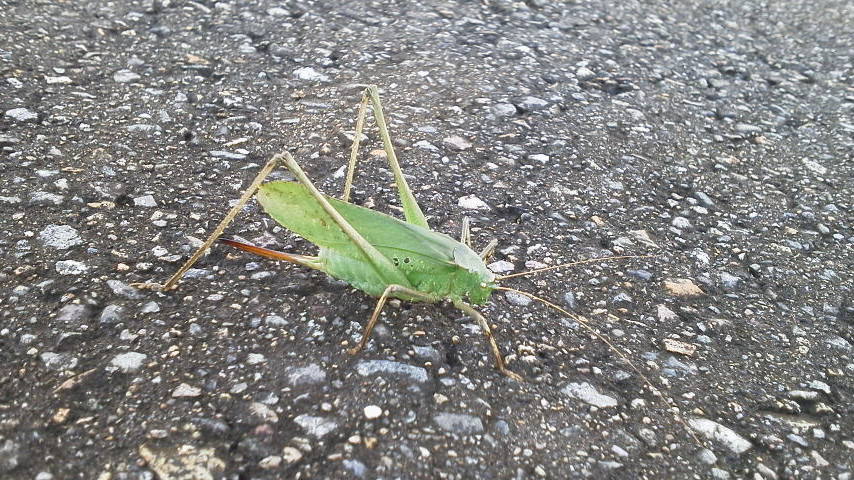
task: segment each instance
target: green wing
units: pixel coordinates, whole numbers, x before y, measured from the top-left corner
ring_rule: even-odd
[[[461,269],[471,273],[490,275],[479,257],[467,247],[446,235],[412,224],[397,219],[376,211],[341,201],[330,197],[326,197],[332,206],[371,244],[403,271],[415,287],[431,293],[444,294],[453,293],[444,290],[455,290],[452,279],[445,276]],[[340,256],[360,261],[364,258],[363,253],[336,224],[311,195],[303,185],[295,182],[270,182],[260,187],[257,197],[267,213],[283,226],[320,247],[322,256],[330,260],[329,273],[373,294],[375,289],[373,280],[355,278],[352,266],[347,267],[347,274],[336,275],[334,262],[340,264]],[[437,283],[437,277],[444,277],[444,287]],[[361,279],[372,288],[359,285]]]

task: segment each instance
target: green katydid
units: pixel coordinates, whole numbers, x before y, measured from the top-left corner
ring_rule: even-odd
[[[629,363],[651,388],[655,388],[627,357],[607,340],[586,324],[586,320],[534,295],[498,285],[498,280],[584,263],[623,258],[637,258],[627,256],[602,258],[553,266],[501,277],[495,275],[486,266],[485,259],[496,246],[494,240],[479,254],[470,247],[470,231],[468,219],[464,219],[460,241],[431,230],[403,175],[391,141],[376,86],[365,89],[359,108],[343,194],[341,200],[322,195],[288,152],[277,154],[265,165],[245,192],[204,243],[164,285],[146,284],[141,286],[167,290],[175,287],[186,271],[201,257],[254,194],[268,214],[283,226],[320,247],[316,257],[275,251],[233,240],[219,241],[249,252],[323,271],[379,299],[359,343],[348,351],[352,354],[359,352],[366,344],[386,302],[390,297],[413,302],[433,302],[448,301],[475,320],[488,340],[498,371],[511,378],[522,381],[522,377],[507,368],[491,329],[485,318],[469,304],[484,305],[494,290],[510,290],[531,297],[575,319]],[[348,202],[367,108],[370,102],[402,204],[405,221]],[[265,177],[282,161],[298,181],[262,183]]]

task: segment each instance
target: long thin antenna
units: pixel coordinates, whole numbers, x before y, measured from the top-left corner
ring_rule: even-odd
[[[496,277],[497,280],[501,280],[511,278],[525,276],[533,274],[565,267],[574,266],[611,260],[644,258],[653,258],[659,255],[649,254],[651,255],[611,256],[571,262],[553,266],[546,267],[518,273]]]
[[[652,383],[649,379],[631,360],[603,335],[598,332],[590,326],[588,320],[578,315],[573,314],[553,303],[549,301],[530,293],[507,287],[498,286],[496,289],[506,291],[514,292],[540,302],[558,311],[579,323],[586,330],[604,343],[630,366],[642,379],[647,386],[658,396],[664,399],[665,403],[670,407],[675,409],[675,415],[678,421],[682,424],[698,445],[705,446],[705,444],[699,439],[685,420],[678,412],[678,407],[674,402]]]

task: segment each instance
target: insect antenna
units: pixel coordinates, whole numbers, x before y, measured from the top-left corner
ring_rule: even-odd
[[[558,265],[540,268],[523,272],[508,275],[498,276],[497,275],[496,280],[502,280],[510,278],[520,277],[561,268],[585,264],[602,262],[602,261],[626,259],[647,258],[653,258],[659,256],[651,254],[649,255],[637,255],[615,256],[603,257],[578,261],[560,264]]]
[[[679,408],[672,399],[659,390],[639,368],[621,351],[606,337],[598,332],[591,326],[586,318],[569,312],[554,303],[530,293],[516,289],[507,287],[497,286],[495,290],[510,291],[528,297],[556,310],[574,320],[586,330],[604,343],[615,353],[628,364],[633,371],[638,374],[646,385],[652,390],[653,394],[663,399],[666,404],[673,409],[676,418],[699,446],[706,446],[696,435],[686,421],[679,412]],[[610,257],[613,258],[634,258],[632,257]],[[575,262],[578,263],[590,263],[588,262]],[[534,271],[524,273],[534,273]],[[561,266],[547,268],[556,268]]]

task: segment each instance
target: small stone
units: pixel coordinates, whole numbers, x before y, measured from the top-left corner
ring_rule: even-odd
[[[189,385],[185,383],[181,383],[172,393],[172,398],[192,398],[199,397],[202,392],[200,388]]]
[[[157,206],[156,200],[154,199],[153,195],[146,195],[138,197],[133,199],[134,205],[141,207],[152,208]]]
[[[442,359],[440,352],[436,349],[432,347],[428,346],[419,346],[415,345],[417,346],[413,346],[413,350],[416,357],[436,363],[440,362]]]
[[[305,67],[297,69],[293,72],[293,76],[299,80],[317,82],[326,82],[330,80],[329,76],[319,72],[311,67]]]
[[[271,408],[263,403],[259,402],[252,402],[249,409],[251,414],[266,423],[278,423],[279,418],[275,411]]]
[[[516,115],[517,111],[516,106],[510,103],[498,103],[490,106],[490,112],[494,115],[500,117],[508,117]]]
[[[513,271],[515,267],[513,263],[503,260],[499,260],[488,265],[487,268],[494,273],[499,274],[509,273]]]
[[[353,459],[347,459],[342,462],[343,466],[352,472],[355,476],[360,478],[364,477],[367,471],[367,467],[361,462],[357,460]]]
[[[288,325],[288,323],[283,317],[276,315],[270,315],[266,317],[265,316],[264,321],[267,326],[275,328],[280,328]]]
[[[676,279],[663,282],[665,289],[674,296],[694,296],[703,295],[704,293],[698,286],[688,279]]]
[[[259,467],[266,470],[270,470],[278,468],[281,464],[283,460],[281,456],[268,456],[259,461]]]
[[[25,454],[22,450],[21,445],[8,438],[0,447],[0,473],[8,473],[18,468],[25,458]]]
[[[49,76],[45,75],[45,82],[49,85],[55,85],[72,84],[73,82],[71,78],[67,76]]]
[[[560,391],[571,397],[585,402],[596,407],[601,408],[616,407],[618,403],[616,398],[601,394],[597,390],[594,386],[587,382],[581,383],[570,383]]]
[[[140,312],[144,314],[151,313],[156,313],[160,311],[160,307],[158,303],[154,301],[149,301],[142,305]]]
[[[147,358],[147,355],[139,352],[129,352],[117,355],[111,360],[111,365],[117,368],[124,373],[132,373],[137,371],[140,369]]]
[[[136,81],[140,79],[141,75],[126,69],[116,71],[113,75],[113,80],[118,83],[128,83]]]
[[[143,294],[137,289],[125,283],[118,280],[108,280],[106,283],[113,292],[114,294],[125,297],[131,299],[138,299],[143,297]]]
[[[677,216],[672,220],[671,225],[681,230],[688,230],[692,228],[692,225],[689,219],[681,216]]]
[[[107,305],[103,310],[100,316],[99,320],[100,324],[115,324],[120,322],[123,320],[124,308],[118,305]]]
[[[429,378],[426,369],[402,363],[385,360],[368,360],[366,361],[360,361],[356,366],[357,373],[362,376],[374,377],[378,374],[386,374],[400,376],[407,378],[411,381],[419,383],[426,383]]]
[[[21,122],[35,121],[38,117],[37,113],[34,112],[25,108],[16,108],[5,111],[5,116],[11,119]]]
[[[447,147],[453,150],[458,151],[462,151],[470,149],[473,146],[471,142],[459,136],[453,136],[442,139],[443,144]]]
[[[762,132],[761,127],[749,124],[743,123],[737,123],[734,128],[736,132],[741,134],[748,135],[757,134]]]
[[[470,195],[459,198],[458,202],[458,206],[464,209],[469,210],[489,210],[490,208],[486,203],[474,195]]]
[[[545,109],[549,106],[549,101],[536,97],[530,96],[526,96],[518,103],[518,107],[526,111],[537,111]]]
[[[704,463],[710,465],[714,465],[717,461],[717,457],[710,449],[706,448],[702,448],[697,455],[699,460]]]
[[[55,266],[56,271],[61,275],[80,275],[86,273],[88,269],[87,265],[83,263],[78,261],[68,260],[61,260],[56,263]]]
[[[374,405],[371,405],[364,407],[364,413],[365,417],[369,420],[373,420],[378,418],[382,416],[383,412],[382,408],[378,406]]]
[[[518,306],[527,306],[533,301],[530,297],[523,295],[519,293],[510,291],[505,292],[505,297],[510,304]]]
[[[297,462],[302,459],[303,455],[297,448],[287,446],[283,448],[282,458],[285,462],[289,464],[293,464]]]
[[[326,373],[319,364],[311,364],[304,367],[291,367],[286,370],[286,375],[290,384],[294,386],[319,384],[326,381]]]
[[[51,224],[42,230],[39,235],[40,240],[46,245],[61,250],[65,250],[82,243],[82,239],[74,228],[68,225],[59,225]]]
[[[742,280],[741,278],[731,274],[727,272],[721,272],[719,275],[722,284],[726,289],[731,290],[736,289]]]
[[[180,445],[177,449],[173,444],[162,448],[145,445],[141,445],[138,450],[140,456],[147,463],[147,467],[154,472],[154,477],[163,480],[210,480],[224,478],[222,474],[225,469],[225,462],[219,458],[215,456],[216,452],[215,448],[200,448],[190,445]]]
[[[328,418],[303,414],[294,418],[294,422],[304,429],[307,433],[317,438],[321,438],[336,429],[339,425],[333,420]]]
[[[45,352],[40,355],[41,360],[44,362],[46,368],[50,370],[57,371],[72,370],[78,365],[78,359],[69,353],[63,353]]]
[[[433,421],[442,429],[449,432],[461,435],[470,435],[483,432],[484,428],[481,419],[471,415],[442,412],[433,416]]]
[[[702,418],[694,418],[688,420],[689,425],[696,431],[701,434],[724,445],[737,455],[741,454],[752,448],[751,442],[739,435],[731,429],[711,420]]]
[[[262,354],[254,353],[250,353],[247,357],[247,364],[252,365],[254,365],[266,362],[266,357]]]
[[[74,325],[80,325],[89,315],[89,307],[81,304],[68,304],[59,309],[57,313],[56,320],[62,323]]]
[[[581,67],[576,70],[575,75],[578,79],[583,81],[592,79],[596,77],[595,72],[585,67]]]
[[[30,198],[30,204],[35,206],[39,206],[56,205],[54,206],[62,205],[65,200],[64,196],[48,192],[42,191],[39,191],[31,193]]]
[[[529,160],[534,161],[545,164],[549,162],[550,158],[548,155],[542,154],[532,154],[527,157]]]

